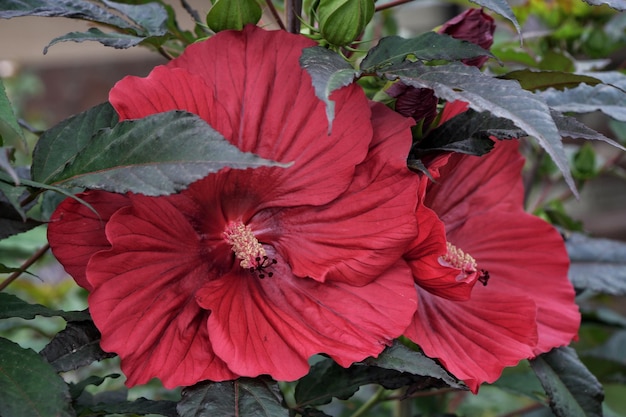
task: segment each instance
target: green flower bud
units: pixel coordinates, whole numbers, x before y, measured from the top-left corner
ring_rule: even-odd
[[[374,0],[321,0],[318,7],[319,29],[322,37],[332,45],[339,46],[345,46],[350,44],[357,39],[372,18],[375,10]]]
[[[262,15],[262,10],[256,0],[216,0],[209,11],[206,19],[208,27],[212,30],[216,32],[229,29],[240,30],[247,24],[256,24],[260,19]]]

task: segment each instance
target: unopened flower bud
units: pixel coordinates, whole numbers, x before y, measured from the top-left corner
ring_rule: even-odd
[[[247,24],[256,24],[260,19],[262,15],[262,10],[256,0],[218,0],[215,1],[206,18],[208,27],[215,32],[231,29],[236,30],[241,30]]]
[[[493,43],[493,36],[496,26],[493,18],[484,13],[482,9],[469,9],[443,24],[437,32],[442,33],[452,36],[457,39],[469,41],[480,46],[485,49],[489,49]],[[489,58],[485,56],[474,58],[462,60],[466,65],[481,67]]]
[[[321,0],[318,8],[319,28],[322,37],[332,45],[339,46],[345,46],[350,44],[357,39],[372,18],[375,10],[374,0]]]
[[[395,110],[402,115],[406,117],[411,117],[418,122],[423,119],[423,126],[428,128],[437,115],[437,106],[438,100],[432,89],[426,88],[418,88],[406,85],[401,82],[396,82],[386,91],[389,96],[396,98]]]

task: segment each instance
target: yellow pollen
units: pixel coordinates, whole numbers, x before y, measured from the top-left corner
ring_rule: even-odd
[[[447,252],[445,256],[442,256],[442,260],[447,263],[453,267],[460,269],[466,272],[475,272],[477,269],[477,264],[474,258],[470,255],[459,248],[455,247],[454,245],[447,241]]]
[[[247,269],[255,267],[259,264],[258,258],[263,259],[267,256],[266,251],[254,235],[250,227],[240,222],[235,223],[231,223],[223,234],[229,244],[232,246],[232,250],[235,254],[237,258],[241,260],[240,265],[243,268]]]

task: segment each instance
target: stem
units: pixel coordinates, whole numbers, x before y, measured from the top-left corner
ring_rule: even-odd
[[[186,0],[181,0],[181,3],[183,7],[187,12],[193,18],[195,22],[199,22],[203,21],[200,18],[199,14],[196,10],[192,8]]]
[[[288,32],[296,34],[300,33],[300,17],[302,13],[302,0],[287,0],[286,3],[287,29]]]
[[[272,1],[273,0],[266,0],[266,3],[274,19],[279,26],[282,30],[286,30],[285,26]]]
[[[353,413],[350,417],[360,417],[379,402],[383,396],[385,392],[385,388],[381,386],[373,396]]]
[[[29,259],[24,262],[20,268],[9,276],[5,281],[0,284],[0,291],[4,290],[4,289],[14,281],[24,272],[32,265],[37,261],[47,252],[50,247],[48,243],[47,243],[30,257]]]
[[[376,6],[375,10],[376,12],[391,8],[397,6],[411,2],[412,0],[396,0],[391,2],[384,4]]]

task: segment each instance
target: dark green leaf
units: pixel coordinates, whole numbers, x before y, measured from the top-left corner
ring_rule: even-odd
[[[334,103],[329,98],[332,92],[344,86],[351,84],[360,73],[353,68],[348,62],[335,52],[325,48],[318,46],[304,49],[300,58],[300,65],[308,72],[312,79],[312,83],[317,97],[325,103],[326,107],[326,112],[329,125],[329,132],[331,131],[334,118]]]
[[[108,0],[102,0],[108,7],[122,13],[132,21],[141,27],[140,34],[144,36],[164,36],[167,32],[167,25],[168,15],[167,11],[163,5],[156,2],[145,3],[138,5],[126,4]]]
[[[626,121],[626,92],[610,85],[601,84],[593,86],[583,84],[575,88],[562,91],[551,89],[539,93],[550,107],[560,112],[587,113],[596,111],[600,111],[612,118],[621,121]]]
[[[8,417],[74,417],[75,414],[71,406],[68,386],[49,364],[44,361],[39,355],[30,349],[23,349],[18,345],[4,338],[0,338],[0,389],[0,415]]]
[[[617,295],[626,295],[626,243],[606,239],[592,238],[579,233],[573,233],[566,238],[566,246],[571,262],[569,277],[575,287],[582,289],[588,289],[595,292]]]
[[[408,57],[422,61],[441,60],[453,61],[481,56],[493,56],[490,52],[473,43],[467,41],[456,39],[448,35],[434,32],[426,32],[414,38],[406,39],[396,36],[382,38],[376,47],[372,48],[361,63],[361,70],[366,73],[372,73],[384,70],[390,66],[400,64]]]
[[[26,145],[22,130],[13,111],[11,104],[9,101],[5,91],[4,84],[0,78],[0,146],[6,146],[18,148],[24,150],[26,149]]]
[[[100,129],[112,127],[118,122],[117,114],[111,105],[107,102],[94,107],[84,112],[66,119],[45,132],[41,135],[33,152],[33,161],[31,171],[32,178],[36,181],[48,184],[51,179],[59,174],[92,139],[95,133]]]
[[[439,66],[427,66],[417,62],[415,63],[404,63],[388,69],[381,74],[390,79],[398,78],[405,84],[420,88],[432,88],[437,96],[448,101],[461,100],[469,103],[470,107],[478,112],[487,111],[498,117],[510,120],[519,128],[529,135],[534,136],[551,157],[563,174],[566,181],[574,193],[578,195],[575,184],[569,170],[569,165],[557,127],[550,114],[550,110],[541,97],[522,89],[517,81],[497,79],[484,74],[476,68],[457,63]]]
[[[39,0],[3,0],[0,12],[0,18],[10,18],[22,16],[63,17],[99,22],[124,29],[133,28],[131,24],[103,8],[93,3],[82,0],[69,0],[61,1]]]
[[[178,414],[182,417],[287,417],[289,412],[282,404],[282,396],[276,382],[264,377],[254,379],[242,378],[233,381],[217,382],[204,382],[185,388],[182,392],[182,398],[177,407]]]
[[[44,223],[33,219],[22,219],[22,213],[18,212],[11,204],[0,201],[0,240],[32,229]]]
[[[602,387],[598,381],[580,361],[574,349],[567,347],[561,347],[541,355],[531,361],[531,366],[537,375],[548,396],[551,409],[557,417],[602,417],[602,403],[604,396]]]
[[[506,0],[469,0],[472,2],[481,6],[489,9],[497,13],[512,22],[518,33],[521,34],[521,29],[517,20],[510,6]]]
[[[0,263],[0,273],[5,274],[10,273],[17,272],[21,270],[22,269],[18,268],[9,267],[5,265]]]
[[[58,333],[44,348],[40,353],[55,369],[58,372],[63,372],[70,371],[97,361],[115,356],[115,354],[105,352],[101,349],[99,344],[101,337],[100,333],[92,321],[77,321],[68,323],[65,329]]]
[[[451,151],[480,156],[486,154],[493,148],[494,144],[489,136],[493,136],[499,139],[510,139],[525,136],[523,131],[516,128],[512,121],[494,116],[490,113],[486,112],[479,113],[471,110],[460,114],[428,133],[426,137],[412,148],[411,155],[418,158],[431,151]]]
[[[118,403],[100,403],[96,405],[88,407],[90,411],[94,413],[117,414],[128,414],[139,415],[154,414],[169,417],[179,417],[176,410],[177,406],[177,402],[162,400],[157,401],[147,399],[142,397],[134,401],[129,401]],[[200,417],[205,414],[196,414],[195,416]],[[246,413],[241,416],[248,416]]]
[[[286,166],[259,157],[250,153],[244,153],[225,139],[197,115],[180,111],[170,111],[149,116],[141,119],[124,121],[110,129],[103,129],[85,146],[61,172],[49,181],[66,186],[99,189],[120,193],[133,192],[152,196],[169,194],[183,189],[193,182],[225,167],[240,169],[263,166]]]
[[[419,352],[415,351],[396,341],[393,345],[387,348],[380,354],[378,358],[369,358],[364,362],[368,365],[393,370],[419,376],[435,378],[440,380],[450,387],[458,389],[466,389],[466,387],[460,383],[454,378],[440,365],[432,359]]]
[[[17,317],[25,319],[33,319],[37,315],[48,317],[61,317],[68,321],[90,320],[90,316],[87,312],[75,311],[64,311],[51,309],[39,304],[30,304],[20,299],[16,296],[8,293],[0,292],[0,319],[4,319],[8,318]]]
[[[91,28],[86,32],[73,32],[54,38],[44,49],[43,53],[47,54],[49,48],[54,45],[61,42],[72,41],[80,43],[86,41],[96,41],[106,46],[113,47],[117,49],[125,49],[135,46],[147,38],[144,37],[118,33],[105,33],[97,28]]]
[[[606,4],[610,7],[620,11],[625,11],[626,9],[626,2],[623,0],[583,0],[587,3],[591,5],[595,5],[598,6]]]
[[[298,407],[315,406],[329,403],[333,398],[346,399],[350,398],[361,386],[369,384],[378,384],[387,389],[397,389],[403,387],[410,386],[415,390],[423,390],[434,387],[449,386],[444,380],[449,381],[457,387],[461,387],[442,369],[431,360],[419,354],[409,355],[403,350],[395,351],[381,359],[381,365],[371,364],[369,359],[366,364],[355,364],[345,369],[330,359],[325,359],[312,366],[309,374],[299,380],[294,393]],[[411,371],[403,372],[396,369],[406,368]]]
[[[499,78],[511,80],[517,80],[523,88],[530,91],[543,90],[551,87],[558,90],[562,90],[566,88],[573,88],[583,83],[590,85],[597,85],[603,81],[587,75],[581,75],[558,71],[535,71],[528,69],[523,69],[510,72],[499,77]]]

